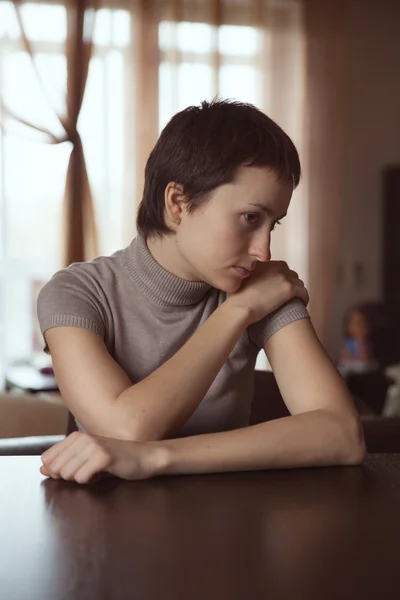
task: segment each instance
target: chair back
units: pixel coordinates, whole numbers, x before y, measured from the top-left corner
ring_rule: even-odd
[[[78,428],[76,424],[75,419],[72,413],[68,410],[67,423],[67,429],[66,434],[67,436],[73,432],[76,431],[78,431]]]
[[[252,425],[290,415],[281,395],[274,376],[272,372],[262,371],[255,371],[253,400],[251,410],[250,424]],[[377,453],[384,452],[388,453],[393,452],[400,452],[400,418],[373,417],[362,421],[367,445],[368,451]],[[72,414],[68,410],[68,416],[67,435],[77,430],[76,422]],[[26,448],[22,452],[27,453]],[[2,454],[0,446],[0,455]]]

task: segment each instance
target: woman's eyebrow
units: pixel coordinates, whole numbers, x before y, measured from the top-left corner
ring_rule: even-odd
[[[274,213],[269,208],[264,205],[257,203],[250,203],[251,206],[255,206],[259,208],[269,216],[274,217]],[[278,217],[278,220],[280,220],[284,218],[287,214],[287,212],[285,212],[282,216]]]

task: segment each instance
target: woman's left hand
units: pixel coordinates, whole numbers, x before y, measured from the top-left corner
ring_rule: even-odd
[[[41,473],[54,479],[62,479],[83,484],[98,479],[101,474],[108,473],[127,480],[139,480],[149,478],[156,474],[156,454],[157,450],[145,442],[137,442],[112,439],[79,432],[74,432],[42,454],[41,458],[44,465],[39,469]]]

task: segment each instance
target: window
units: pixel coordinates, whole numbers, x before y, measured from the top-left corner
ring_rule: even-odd
[[[253,27],[228,25],[217,27],[204,23],[183,22],[177,23],[165,21],[159,24],[160,63],[159,70],[159,130],[163,128],[173,114],[190,105],[198,104],[203,100],[211,100],[219,90],[219,97],[235,99],[260,106],[262,102],[261,70],[258,65],[261,43],[261,35],[259,30]],[[216,55],[218,56],[218,68],[215,64]]]
[[[61,213],[66,171],[71,150],[71,143],[53,144],[44,143],[43,135],[4,114],[2,118],[4,128],[0,132],[0,274],[0,363],[29,358],[34,350],[41,351],[43,346],[35,321],[35,303],[38,289],[60,266]],[[101,253],[108,254],[123,246],[124,196],[127,185],[126,176],[132,177],[132,172],[126,173],[126,129],[125,125],[127,94],[125,87],[133,75],[129,49],[131,34],[131,19],[129,11],[101,9],[96,14],[93,55],[91,60],[85,94],[78,125],[84,146],[87,168],[94,198]],[[59,114],[64,113],[67,70],[64,46],[66,35],[66,8],[61,4],[27,3],[22,6],[23,23],[34,50],[35,62],[43,87],[36,77],[30,58],[21,45],[19,26],[12,2],[0,0],[0,86],[4,103],[18,116],[61,137],[65,134],[53,109]]]
[[[69,142],[58,144],[46,143],[43,134],[4,113],[1,117],[0,140],[0,298],[0,364],[31,358],[33,351],[42,352],[43,343],[36,324],[35,307],[38,290],[60,266],[62,205],[66,171],[72,147]],[[141,24],[140,11],[135,12],[136,3],[121,2],[130,9],[102,8],[96,12],[93,50],[78,128],[82,138],[94,202],[101,254],[109,254],[128,243],[134,228],[136,179],[135,166],[142,146],[135,147],[135,64],[135,41],[142,41],[140,28],[138,38],[133,39],[137,19]],[[201,22],[188,21],[177,23],[162,19],[158,24],[159,62],[151,56],[147,65],[152,84],[158,75],[159,88],[158,113],[145,115],[161,130],[173,114],[189,105],[219,96],[252,103],[260,107],[269,107],[271,101],[265,97],[266,83],[271,83],[270,48],[273,37],[269,30],[243,25],[224,25],[217,27]],[[62,138],[65,134],[56,115],[64,113],[67,71],[66,67],[65,46],[67,23],[65,1],[39,0],[22,3],[22,16],[28,39],[32,41],[38,78],[22,43],[14,6],[11,1],[0,0],[0,89],[4,105],[19,117]],[[280,38],[279,54],[289,57],[297,53],[281,51],[282,42]],[[273,240],[280,240],[283,226]],[[289,110],[290,114],[297,120],[297,112]],[[270,84],[269,90],[281,88]]]
[[[219,97],[234,99],[262,106],[262,75],[259,58],[261,51],[261,32],[255,27],[227,25],[216,27],[205,23],[185,22],[176,23],[165,21],[159,24],[159,44],[160,54],[159,77],[159,132],[174,114],[188,106],[198,104],[203,100],[211,100],[219,92]],[[262,351],[257,360],[256,368],[261,369],[270,368]],[[217,54],[219,64],[214,63]]]

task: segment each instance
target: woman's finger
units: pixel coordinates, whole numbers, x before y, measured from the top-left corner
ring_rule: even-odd
[[[63,466],[60,472],[61,478],[67,481],[71,481],[75,480],[75,476],[84,465],[92,460],[92,456],[86,456],[78,455],[73,457],[70,461]]]
[[[50,463],[46,465],[47,468],[51,475],[61,476],[64,479],[63,471],[66,467],[68,474],[70,471],[70,465],[74,465],[72,473],[79,469],[82,463],[92,455],[96,448],[96,444],[94,440],[87,436],[83,435],[76,439],[75,443],[69,446]]]
[[[73,453],[66,452],[64,455],[60,456],[52,463],[51,467],[51,471],[65,480],[71,480],[75,477],[73,476],[90,457],[90,454],[82,449],[81,450]]]
[[[298,287],[305,287],[303,281],[297,277],[289,277],[288,280],[289,281],[295,286]]]
[[[309,296],[307,288],[304,285],[303,281],[297,278],[298,279],[290,279],[291,284],[294,286],[294,295],[302,299],[306,306],[308,305],[309,301]]]
[[[298,296],[302,299],[305,305],[307,306],[309,302],[309,295],[307,289],[303,286],[298,286],[297,288],[298,292]]]
[[[76,456],[82,455],[86,458],[88,454],[87,448],[93,447],[93,441],[84,434],[76,435],[67,443],[58,449],[58,454],[52,459],[47,458],[44,463],[45,466],[50,476],[55,479],[59,479],[61,469],[72,459]]]
[[[105,454],[101,453],[97,453],[92,456],[78,469],[74,475],[74,479],[77,483],[82,484],[89,483],[95,477],[97,480],[99,477],[99,472],[105,469],[109,466],[109,458]]]
[[[59,442],[47,450],[41,455],[41,459],[44,464],[49,463],[54,460],[57,456],[72,444],[79,438],[81,434],[77,432],[73,432],[63,440]]]

